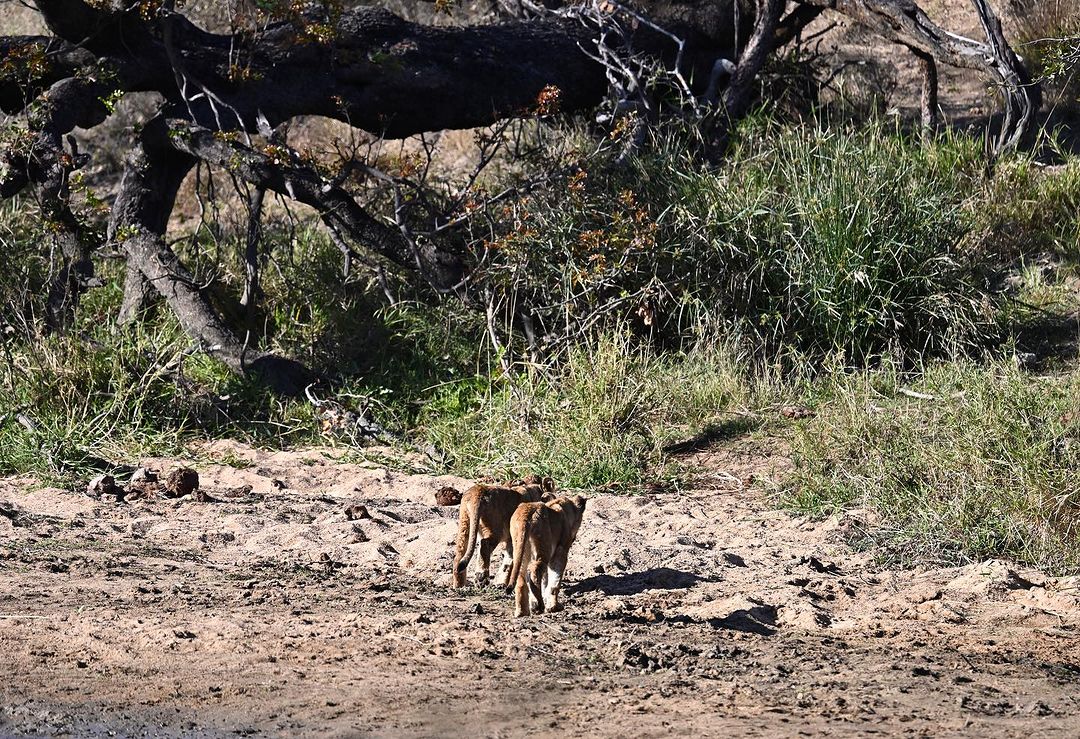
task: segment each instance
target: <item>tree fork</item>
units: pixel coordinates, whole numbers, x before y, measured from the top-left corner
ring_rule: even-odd
[[[251,348],[226,326],[195,284],[190,274],[165,242],[164,234],[179,186],[196,161],[194,157],[175,149],[170,144],[165,119],[159,116],[145,127],[136,146],[129,155],[110,226],[110,236],[120,243],[127,255],[129,272],[137,269],[162,297],[177,316],[186,333],[196,340],[207,353],[217,358],[235,372],[255,377],[280,393],[298,396],[313,378],[313,373],[300,363]]]
[[[1028,144],[1034,131],[1035,115],[1041,104],[1041,87],[1032,81],[1022,62],[1004,38],[1000,22],[986,0],[972,0],[987,38],[987,44],[951,33],[936,25],[913,0],[796,0],[799,4],[818,6],[836,11],[857,21],[884,38],[907,47],[916,53],[953,66],[980,71],[990,77],[999,87],[1005,103],[1005,113],[1001,130],[993,142],[994,153]]]

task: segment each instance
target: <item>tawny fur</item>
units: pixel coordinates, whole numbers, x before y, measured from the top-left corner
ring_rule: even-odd
[[[522,487],[537,486],[547,495],[547,499],[554,499],[556,489],[554,480],[550,477],[544,477],[534,474],[530,474],[523,478],[512,481],[506,486],[517,489]]]
[[[572,498],[563,497],[543,503],[525,503],[519,506],[511,518],[510,535],[514,543],[512,568],[507,583],[515,592],[515,616],[525,616],[535,613],[561,610],[562,606],[559,597],[562,578],[565,571],[569,549],[576,538],[586,504],[585,498],[576,496]]]
[[[556,499],[555,484],[552,478],[548,477],[541,478],[535,475],[530,475],[523,479],[510,482],[507,486],[526,496],[528,501],[537,502],[546,502]]]
[[[489,581],[491,555],[500,543],[505,544],[505,559],[509,561],[513,548],[509,525],[511,517],[519,504],[544,500],[546,494],[541,485],[523,484],[516,487],[478,484],[473,486],[462,495],[459,516],[459,527],[452,573],[454,587],[461,587],[465,585],[467,569],[479,539],[481,570],[476,579],[477,585],[484,586]]]

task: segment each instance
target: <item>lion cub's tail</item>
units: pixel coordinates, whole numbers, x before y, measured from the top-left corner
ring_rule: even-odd
[[[512,593],[519,576],[526,554],[531,516],[526,515],[522,516],[520,531],[516,531],[517,513],[511,520],[510,528],[513,544],[513,555],[512,566],[506,584],[506,592]]]
[[[463,586],[468,565],[474,553],[477,536],[479,507],[479,503],[477,498],[470,496],[467,502],[463,502],[461,510],[457,546],[457,558],[455,562],[454,580],[457,587]],[[464,536],[465,542],[461,541]]]

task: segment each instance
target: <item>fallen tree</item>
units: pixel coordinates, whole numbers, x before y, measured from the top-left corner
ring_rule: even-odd
[[[931,126],[936,109],[936,63],[978,70],[1000,86],[1006,105],[996,149],[1021,145],[1030,132],[1040,98],[985,0],[973,0],[987,35],[985,44],[939,29],[911,0],[766,0],[721,4],[733,22],[702,31],[661,3],[625,7],[611,2],[550,8],[529,3],[513,5],[517,19],[493,25],[455,27],[414,24],[377,7],[342,8],[338,2],[297,6],[280,2],[231,34],[213,34],[190,21],[172,0],[144,0],[117,7],[77,0],[34,0],[51,36],[0,37],[0,110],[12,116],[0,153],[0,197],[7,198],[34,187],[62,263],[49,290],[48,328],[64,329],[83,290],[93,284],[93,252],[107,242],[120,247],[128,260],[122,320],[135,320],[151,295],[160,294],[193,340],[237,372],[254,375],[281,392],[298,393],[313,377],[301,364],[261,351],[221,318],[164,237],[182,182],[199,162],[219,168],[251,188],[247,304],[257,292],[257,242],[263,194],[272,192],[314,208],[346,258],[370,259],[410,273],[441,292],[461,290],[471,265],[433,241],[417,242],[401,224],[379,219],[364,208],[344,183],[361,163],[348,159],[333,173],[280,142],[277,130],[298,116],[325,116],[380,137],[397,138],[433,131],[479,127],[522,116],[592,110],[617,86],[619,98],[643,94],[624,58],[649,58],[678,80],[689,103],[716,129],[709,139],[722,148],[726,131],[751,108],[753,83],[772,51],[793,39],[823,12],[842,13],[917,54],[926,71],[924,117]],[[104,123],[121,95],[142,92],[159,96],[159,109],[127,156],[122,181],[104,233],[71,209],[72,175],[88,161],[68,133]]]

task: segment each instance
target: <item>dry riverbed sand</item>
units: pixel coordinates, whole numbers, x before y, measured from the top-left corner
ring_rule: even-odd
[[[400,473],[338,461],[334,451],[266,452],[222,441],[203,448],[195,465],[213,502],[157,499],[117,504],[15,478],[0,483],[0,736],[349,736],[518,735],[661,736],[673,735],[792,736],[799,735],[1078,736],[1080,722],[1080,578],[1055,579],[996,560],[957,568],[883,569],[848,543],[867,521],[857,514],[816,522],[772,510],[748,477],[782,474],[787,462],[752,445],[697,455],[706,472],[691,491],[630,496],[592,492],[567,572],[565,612],[515,621],[509,598],[496,589],[453,592],[448,583],[458,508],[435,506],[434,493],[445,484],[464,489],[467,480]],[[372,517],[348,521],[344,508],[364,504]],[[156,458],[145,464],[164,472],[175,462]]]

